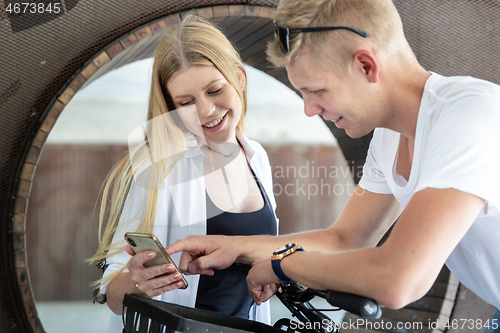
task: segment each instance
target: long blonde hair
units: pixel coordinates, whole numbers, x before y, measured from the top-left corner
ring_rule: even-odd
[[[142,222],[136,231],[149,233],[153,231],[158,201],[158,188],[183,154],[175,154],[186,150],[185,134],[168,115],[169,111],[176,109],[166,85],[178,71],[193,65],[214,65],[237,92],[242,102],[242,113],[237,128],[243,132],[243,124],[247,109],[246,75],[241,58],[231,43],[218,28],[200,17],[187,15],[179,25],[168,31],[156,49],[152,71],[152,78],[147,117],[147,134],[144,141],[122,159],[112,170],[103,185],[100,211],[99,216],[98,247],[94,256],[88,260],[104,270],[106,258],[110,257],[123,250],[117,243],[112,244],[112,240],[119,224],[128,223],[120,220],[121,212],[134,180],[134,167],[149,162],[152,156],[175,156],[166,163],[152,163],[148,173],[145,200],[145,214]],[[126,268],[125,267],[95,282],[96,290],[111,280]],[[244,76],[245,86],[241,87],[240,75]]]

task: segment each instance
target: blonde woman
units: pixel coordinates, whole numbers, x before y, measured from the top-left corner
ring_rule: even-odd
[[[268,306],[257,307],[249,296],[245,280],[249,267],[237,263],[221,271],[208,271],[209,275],[186,275],[189,287],[183,290],[179,274],[174,273],[172,265],[163,265],[147,268],[142,264],[150,258],[151,252],[145,251],[135,255],[125,243],[124,236],[127,231],[152,233],[157,236],[165,247],[190,235],[218,234],[235,235],[277,234],[278,222],[275,213],[276,206],[272,191],[272,176],[268,158],[263,148],[242,133],[243,123],[247,107],[246,74],[240,57],[223,33],[208,22],[194,16],[187,16],[179,26],[172,29],[162,40],[155,53],[145,140],[115,167],[105,184],[100,221],[100,246],[92,260],[100,262],[105,271],[99,283],[99,299],[105,300],[113,312],[109,332],[122,332],[121,312],[123,296],[127,293],[268,323],[270,319]]]

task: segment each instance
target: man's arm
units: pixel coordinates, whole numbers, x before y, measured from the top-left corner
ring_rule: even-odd
[[[272,236],[191,236],[183,240],[179,240],[166,248],[169,253],[184,251],[178,268],[185,272],[206,274],[213,269],[222,269],[227,267],[235,261],[250,263],[260,260],[269,258],[277,248],[287,243],[294,242],[299,244],[307,251],[335,252],[351,249],[375,246],[399,215],[401,211],[401,207],[392,195],[376,194],[362,189],[358,187],[347,203],[338,219],[329,229],[304,232],[276,237]]]
[[[307,286],[322,290],[329,289],[353,293],[373,298],[382,304],[392,308],[399,308],[423,296],[432,285],[445,261],[473,223],[484,203],[482,199],[471,194],[452,189],[436,189],[428,188],[415,194],[401,215],[390,236],[382,246],[375,248],[361,248],[355,244],[349,247],[358,249],[332,253],[297,252],[283,259],[281,265],[283,272],[289,277]],[[252,298],[258,303],[265,300],[268,295],[263,294],[262,286],[276,283],[279,279],[272,273],[270,258],[255,264],[248,276],[247,281]],[[361,239],[368,238],[362,235]]]

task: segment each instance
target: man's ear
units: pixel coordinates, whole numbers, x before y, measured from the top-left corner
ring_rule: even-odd
[[[353,56],[353,59],[356,65],[361,71],[362,73],[370,83],[378,83],[380,67],[377,59],[373,52],[368,50],[363,49],[355,52]]]
[[[236,68],[237,73],[241,89],[243,90],[246,86],[246,82],[247,78],[246,76],[246,72],[242,66],[237,65]]]

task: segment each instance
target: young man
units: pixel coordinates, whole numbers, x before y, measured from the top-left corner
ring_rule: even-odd
[[[275,284],[282,280],[291,279],[315,289],[331,289],[358,294],[373,298],[385,306],[398,309],[423,296],[430,289],[444,262],[461,282],[490,304],[500,309],[500,174],[498,170],[500,150],[500,87],[489,82],[467,77],[444,77],[427,71],[419,65],[404,36],[401,20],[391,0],[281,0],[276,11],[276,39],[268,48],[269,59],[278,66],[285,66],[291,83],[302,93],[306,115],[311,116],[318,114],[342,128],[353,138],[360,137],[375,129],[359,186],[346,205],[337,221],[328,229],[277,237],[233,237],[189,238],[169,246],[169,252],[185,251],[180,264],[181,269],[194,273],[210,273],[212,269],[221,269],[236,261],[254,263],[247,280],[251,296],[257,304],[268,299],[275,291]],[[272,263],[271,254],[277,247],[293,242],[304,248]],[[380,248],[375,246],[399,215],[398,221],[386,242]],[[299,30],[306,27],[324,31]]]

